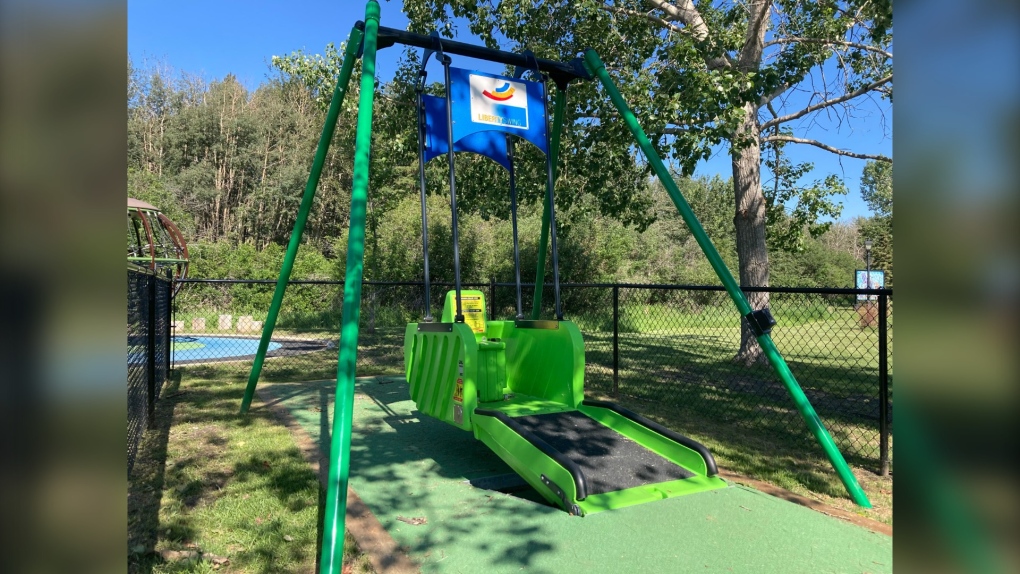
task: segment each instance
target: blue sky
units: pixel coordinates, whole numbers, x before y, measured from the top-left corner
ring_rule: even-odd
[[[232,72],[246,87],[254,88],[267,78],[271,57],[301,50],[307,53],[321,53],[329,42],[339,44],[346,39],[354,23],[365,15],[362,0],[303,0],[290,2],[222,0],[218,1],[176,0],[128,0],[128,53],[135,65],[166,64],[175,70],[195,74],[207,80],[219,79]],[[798,132],[801,137],[818,139],[836,147],[892,156],[891,123],[891,108],[885,110],[886,130],[883,126],[880,107],[869,112],[865,109],[852,124],[840,126],[821,117],[818,123]],[[812,146],[791,144],[786,148],[794,162],[814,162],[815,170],[809,177],[820,180],[832,172],[843,178],[850,191],[844,199],[843,220],[869,213],[859,194],[859,179],[864,161],[838,156]],[[408,24],[399,0],[381,2],[381,24],[403,30]],[[731,174],[728,154],[720,153],[699,165],[695,175],[721,175],[724,179]],[[395,47],[379,52],[378,72],[381,82],[391,79],[402,51]],[[499,72],[501,68],[477,62],[474,68]],[[471,41],[464,26],[458,40]]]

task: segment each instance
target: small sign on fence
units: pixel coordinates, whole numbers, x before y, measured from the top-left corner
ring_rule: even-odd
[[[885,289],[884,270],[871,270],[869,275],[867,270],[861,270],[857,269],[855,273],[855,285],[857,289]],[[857,294],[857,301],[870,300],[877,300],[878,296],[874,294]]]

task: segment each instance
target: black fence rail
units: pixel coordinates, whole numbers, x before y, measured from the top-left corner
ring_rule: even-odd
[[[722,286],[607,284],[563,284],[562,303],[566,318],[575,322],[585,336],[586,392],[593,397],[617,397],[647,405],[649,409],[703,427],[715,426],[810,446],[814,441],[778,377],[766,362],[735,362],[741,346],[740,319]],[[778,322],[772,336],[812,403],[847,458],[887,474],[891,462],[892,380],[892,291],[887,289],[747,288],[768,294],[770,310]],[[178,347],[174,360],[177,365],[233,364],[236,378],[246,378],[276,282],[272,280],[189,280],[175,300]],[[342,283],[331,281],[291,281],[263,373],[264,381],[293,381],[335,377],[336,351],[342,303]],[[402,372],[405,324],[423,319],[425,312],[424,285],[420,282],[364,282],[358,361],[359,374]],[[463,288],[485,292],[491,319],[511,319],[518,313],[514,283],[463,283]],[[429,293],[431,312],[439,321],[444,296],[453,284],[436,282]],[[523,314],[531,314],[534,286],[524,285],[521,294]],[[553,289],[546,286],[541,315],[552,317]],[[758,348],[753,339],[744,344]]]
[[[127,314],[127,437],[128,473],[132,469],[139,444],[145,429],[152,424],[155,403],[170,373],[172,356],[171,345],[172,280],[170,274],[165,277],[129,264],[127,273],[128,291]]]

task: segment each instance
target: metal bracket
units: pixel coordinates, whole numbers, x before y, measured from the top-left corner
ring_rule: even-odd
[[[773,327],[778,323],[772,316],[768,308],[764,308],[753,312],[744,316],[756,337],[769,333]]]
[[[576,504],[572,504],[567,498],[563,490],[555,483],[545,475],[541,473],[540,479],[544,485],[550,489],[560,499],[568,513],[573,516],[583,516],[583,512],[581,510]]]
[[[435,53],[437,60],[445,66],[452,63],[452,58],[446,54],[443,49],[443,42],[437,31],[433,31],[429,37],[432,43],[431,51]]]
[[[537,77],[541,78],[542,74],[538,60],[535,54],[530,50],[525,50],[520,54],[529,60],[529,66],[516,66],[513,76],[516,79],[522,78],[524,73],[531,70]]]

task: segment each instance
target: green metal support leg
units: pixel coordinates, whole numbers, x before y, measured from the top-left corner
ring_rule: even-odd
[[[264,362],[266,353],[277,321],[287,284],[290,278],[302,236],[333,135],[356,58],[362,39],[362,30],[355,26],[348,38],[343,63],[330,105],[301,203],[281,269],[269,310],[263,326],[262,334],[242,402],[240,411],[243,415],[249,409]]]
[[[337,574],[341,572],[342,565],[353,412],[354,389],[361,303],[364,257],[366,211],[369,186],[370,154],[377,43],[380,9],[376,0],[372,0],[366,4],[365,31],[363,46],[361,86],[354,164],[341,329],[329,465],[329,474],[320,559],[320,573]]]
[[[550,207],[548,203],[548,193],[543,201],[543,210],[541,231],[538,249],[536,276],[534,292],[532,315],[532,320],[539,320],[541,311],[545,268],[550,228]],[[566,99],[566,90],[557,88],[554,104],[553,130],[551,136],[550,152],[553,164],[553,179],[554,185],[558,175],[558,158]]]
[[[747,316],[752,310],[739,286],[720,256],[630,109],[608,74],[602,61],[594,50],[587,50],[584,56],[584,63],[589,72],[599,79],[634,136],[638,144],[717,274],[742,316]],[[757,337],[757,341],[793,399],[795,405],[825,452],[845,487],[856,504],[868,509],[872,506],[834,442],[767,332]]]

